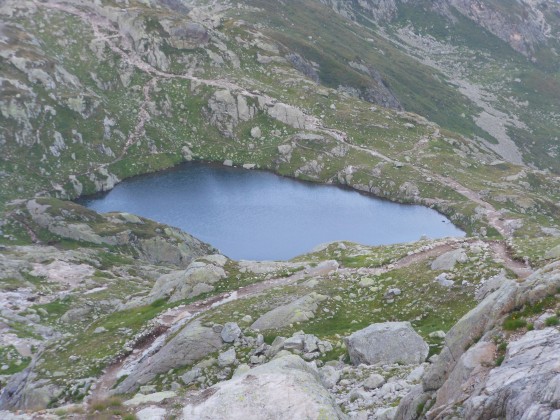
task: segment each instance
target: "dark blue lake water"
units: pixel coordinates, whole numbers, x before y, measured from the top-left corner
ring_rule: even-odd
[[[121,183],[108,193],[79,199],[79,203],[99,212],[122,211],[139,215],[177,227],[218,248],[224,254],[235,259],[268,260],[285,260],[309,251],[319,244],[337,240],[346,240],[369,245],[388,244],[418,240],[422,235],[432,238],[451,236],[465,236],[463,232],[442,215],[426,207],[397,204],[338,187],[297,181],[261,171],[254,171],[197,163],[188,163],[168,171],[132,178]]]

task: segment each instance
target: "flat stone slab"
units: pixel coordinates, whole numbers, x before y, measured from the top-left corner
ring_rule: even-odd
[[[123,402],[124,405],[129,406],[135,406],[143,404],[154,403],[159,403],[167,399],[176,397],[176,393],[172,391],[166,391],[164,392],[159,392],[151,394],[146,395],[138,393],[131,399]]]

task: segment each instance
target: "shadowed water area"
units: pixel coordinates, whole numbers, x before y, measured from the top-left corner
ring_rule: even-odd
[[[432,238],[451,236],[464,236],[464,232],[457,228],[446,218],[432,209],[420,206],[397,204],[334,186],[302,182],[261,171],[254,171],[197,163],[188,163],[171,170],[133,178],[123,182],[107,193],[80,199],[79,203],[99,212],[122,211],[139,215],[177,227],[218,248],[224,254],[235,259],[268,260],[285,260],[309,251],[319,244],[339,240],[345,240],[370,245],[388,244],[418,240],[423,235]]]

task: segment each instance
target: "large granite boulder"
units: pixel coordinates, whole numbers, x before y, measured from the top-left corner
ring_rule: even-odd
[[[227,381],[219,383],[205,391],[183,409],[183,419],[223,419],[238,420],[283,419],[341,419],[346,418],[337,405],[335,400],[321,383],[320,375],[315,367],[307,363],[299,356],[281,353],[270,362],[250,370]]]
[[[363,363],[366,364],[390,364],[394,363],[417,364],[424,362],[429,352],[429,346],[412,328],[410,323],[406,322],[387,322],[383,323],[373,324],[366,328],[358,331],[345,338],[345,343],[352,363],[356,365]]]

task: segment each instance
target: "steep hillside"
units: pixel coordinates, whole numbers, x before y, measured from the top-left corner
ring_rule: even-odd
[[[0,3],[0,289],[0,410],[43,410],[25,416],[153,418],[222,418],[230,415],[224,400],[242,417],[254,415],[256,407],[266,407],[266,416],[288,418],[417,418],[515,418],[519,412],[548,417],[559,405],[557,394],[547,393],[536,378],[545,376],[552,390],[559,379],[554,365],[558,347],[560,205],[558,35],[560,7],[556,1],[424,1],[248,0],[240,2],[180,0],[5,0]],[[422,204],[440,211],[468,233],[467,237],[376,247],[337,241],[285,262],[234,261],[182,231],[127,213],[98,214],[68,200],[108,189],[125,179],[193,160],[246,165],[302,180],[341,185],[398,202]],[[378,341],[390,347],[380,362],[368,336],[371,323],[400,332]],[[392,340],[399,335],[421,344],[422,351],[403,360],[386,356],[408,345]],[[527,376],[526,383],[503,381],[509,373]],[[543,357],[536,368],[528,355],[535,350]],[[520,397],[523,386],[531,390],[532,401]],[[480,384],[465,391],[463,384]]]
[[[558,173],[558,142],[557,129],[559,112],[557,99],[560,92],[558,74],[560,59],[557,52],[560,11],[556,1],[523,1],[519,2],[499,1],[412,1],[368,2],[327,2],[339,13],[364,27],[382,34],[424,65],[439,73],[469,100],[475,111],[470,113],[455,109],[453,126],[446,124],[428,109],[409,103],[407,108],[464,134],[474,134],[489,142],[489,146],[508,161],[529,163],[542,169],[547,168]],[[477,130],[469,132],[460,129],[457,121],[476,124]]]

